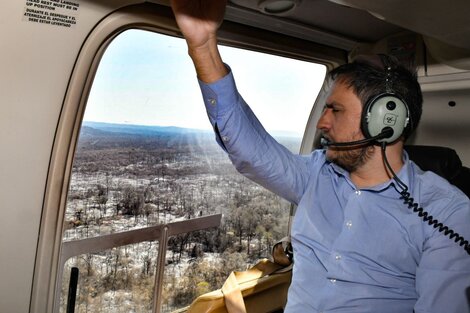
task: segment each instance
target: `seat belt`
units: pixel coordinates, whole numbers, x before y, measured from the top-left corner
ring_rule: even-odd
[[[246,309],[242,293],[240,287],[241,284],[267,276],[277,272],[284,272],[291,269],[265,259],[263,259],[251,268],[246,271],[233,271],[229,276],[222,287],[221,290],[223,294],[226,307],[228,313],[246,313]]]

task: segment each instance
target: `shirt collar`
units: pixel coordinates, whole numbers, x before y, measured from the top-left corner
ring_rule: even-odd
[[[411,162],[409,159],[408,153],[403,149],[403,160],[404,164],[400,170],[395,174],[401,182],[403,182],[410,190],[413,180],[413,172]],[[350,178],[350,173],[341,167],[336,164],[329,161],[326,161],[330,169],[330,171],[335,173],[339,176],[343,176],[352,188],[356,188],[354,184]],[[367,190],[371,191],[380,192],[394,186],[397,191],[401,191],[394,179],[391,179],[387,181],[378,185],[365,188],[362,188],[362,190]]]

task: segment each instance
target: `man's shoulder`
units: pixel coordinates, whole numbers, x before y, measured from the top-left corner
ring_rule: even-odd
[[[453,203],[466,203],[469,207],[469,199],[460,189],[453,185],[446,179],[431,171],[424,171],[417,165],[413,162],[410,162],[414,173],[414,191],[419,193],[420,201],[432,204],[438,203],[442,204],[447,203],[450,205]]]

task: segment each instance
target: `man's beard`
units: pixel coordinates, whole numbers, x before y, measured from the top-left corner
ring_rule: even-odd
[[[326,157],[328,160],[338,165],[349,172],[354,172],[366,163],[371,157],[373,155],[374,147],[368,145],[355,148],[347,147],[331,147],[328,149],[335,150],[335,155]]]

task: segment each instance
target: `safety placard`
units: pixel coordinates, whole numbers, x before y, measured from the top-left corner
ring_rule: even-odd
[[[26,0],[26,3],[23,16],[23,21],[50,25],[69,28],[74,27],[76,24],[80,5],[78,0]]]

